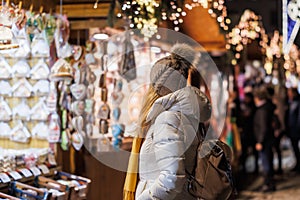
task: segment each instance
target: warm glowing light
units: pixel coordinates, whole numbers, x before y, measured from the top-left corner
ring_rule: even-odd
[[[236,65],[237,64],[237,60],[233,59],[231,62],[232,65]]]
[[[97,40],[105,40],[109,38],[109,36],[107,34],[103,33],[97,33],[93,35],[93,38]]]

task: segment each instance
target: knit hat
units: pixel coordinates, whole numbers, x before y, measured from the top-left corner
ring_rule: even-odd
[[[194,51],[192,47],[186,44],[178,44],[180,43],[174,45],[171,49],[171,55],[163,58],[157,61],[152,68],[150,74],[150,80],[153,87],[157,93],[161,96],[163,96],[169,93],[173,92],[186,86],[188,74],[189,70],[193,64],[196,56],[196,52]]]

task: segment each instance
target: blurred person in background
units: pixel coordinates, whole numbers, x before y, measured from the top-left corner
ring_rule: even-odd
[[[263,172],[264,182],[261,191],[264,192],[275,191],[275,184],[273,178],[273,152],[272,150],[274,142],[274,130],[272,126],[274,114],[274,110],[275,108],[273,103],[269,100],[269,96],[267,91],[265,87],[260,87],[255,89],[254,94],[254,101],[257,108],[254,117],[254,131],[256,138],[256,150],[259,151],[259,155],[262,161]]]
[[[300,97],[297,88],[288,88],[287,92],[288,102],[288,108],[286,114],[285,120],[286,126],[286,132],[289,137],[291,140],[291,142],[296,160],[296,164],[292,171],[296,171],[296,172],[300,173],[300,153],[299,149],[300,131]]]
[[[255,147],[256,143],[256,141],[253,129],[253,124],[254,116],[256,108],[253,95],[251,92],[247,92],[246,94],[245,92],[245,97],[243,102],[241,106],[241,117],[242,119],[240,125],[242,130],[241,135],[242,149],[242,153],[240,161],[243,168],[243,172],[246,172],[246,160],[248,156],[250,147],[255,159],[255,163],[253,163],[255,167],[254,173],[258,173],[258,153]]]
[[[273,117],[272,126],[274,130],[274,138],[275,136],[274,145],[274,149],[276,152],[278,160],[278,167],[276,171],[276,174],[281,174],[283,173],[282,166],[282,155],[280,145],[281,140],[284,134],[284,133],[281,129],[281,123],[279,119],[279,110],[277,105],[278,103],[277,99],[279,98],[275,96],[275,91],[273,87],[268,87],[267,89],[269,96],[270,99],[269,100],[274,106],[274,113]]]

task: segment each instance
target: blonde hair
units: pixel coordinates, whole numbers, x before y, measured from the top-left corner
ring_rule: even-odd
[[[140,113],[139,117],[138,126],[138,134],[140,137],[144,137],[146,134],[151,124],[150,123],[152,122],[147,122],[146,119],[149,112],[149,111],[154,103],[160,96],[156,91],[152,85],[150,85],[147,92],[144,97]]]

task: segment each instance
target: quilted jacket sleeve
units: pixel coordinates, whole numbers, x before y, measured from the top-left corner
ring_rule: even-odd
[[[183,132],[181,128],[181,120],[180,113],[178,112],[165,111],[159,115],[156,119],[154,127],[154,131],[153,140],[154,144],[156,161],[158,165],[160,171],[159,175],[149,189],[145,190],[137,199],[139,200],[158,199],[165,200],[169,199],[173,199],[176,195],[182,191],[185,180],[184,153],[185,149]]]

